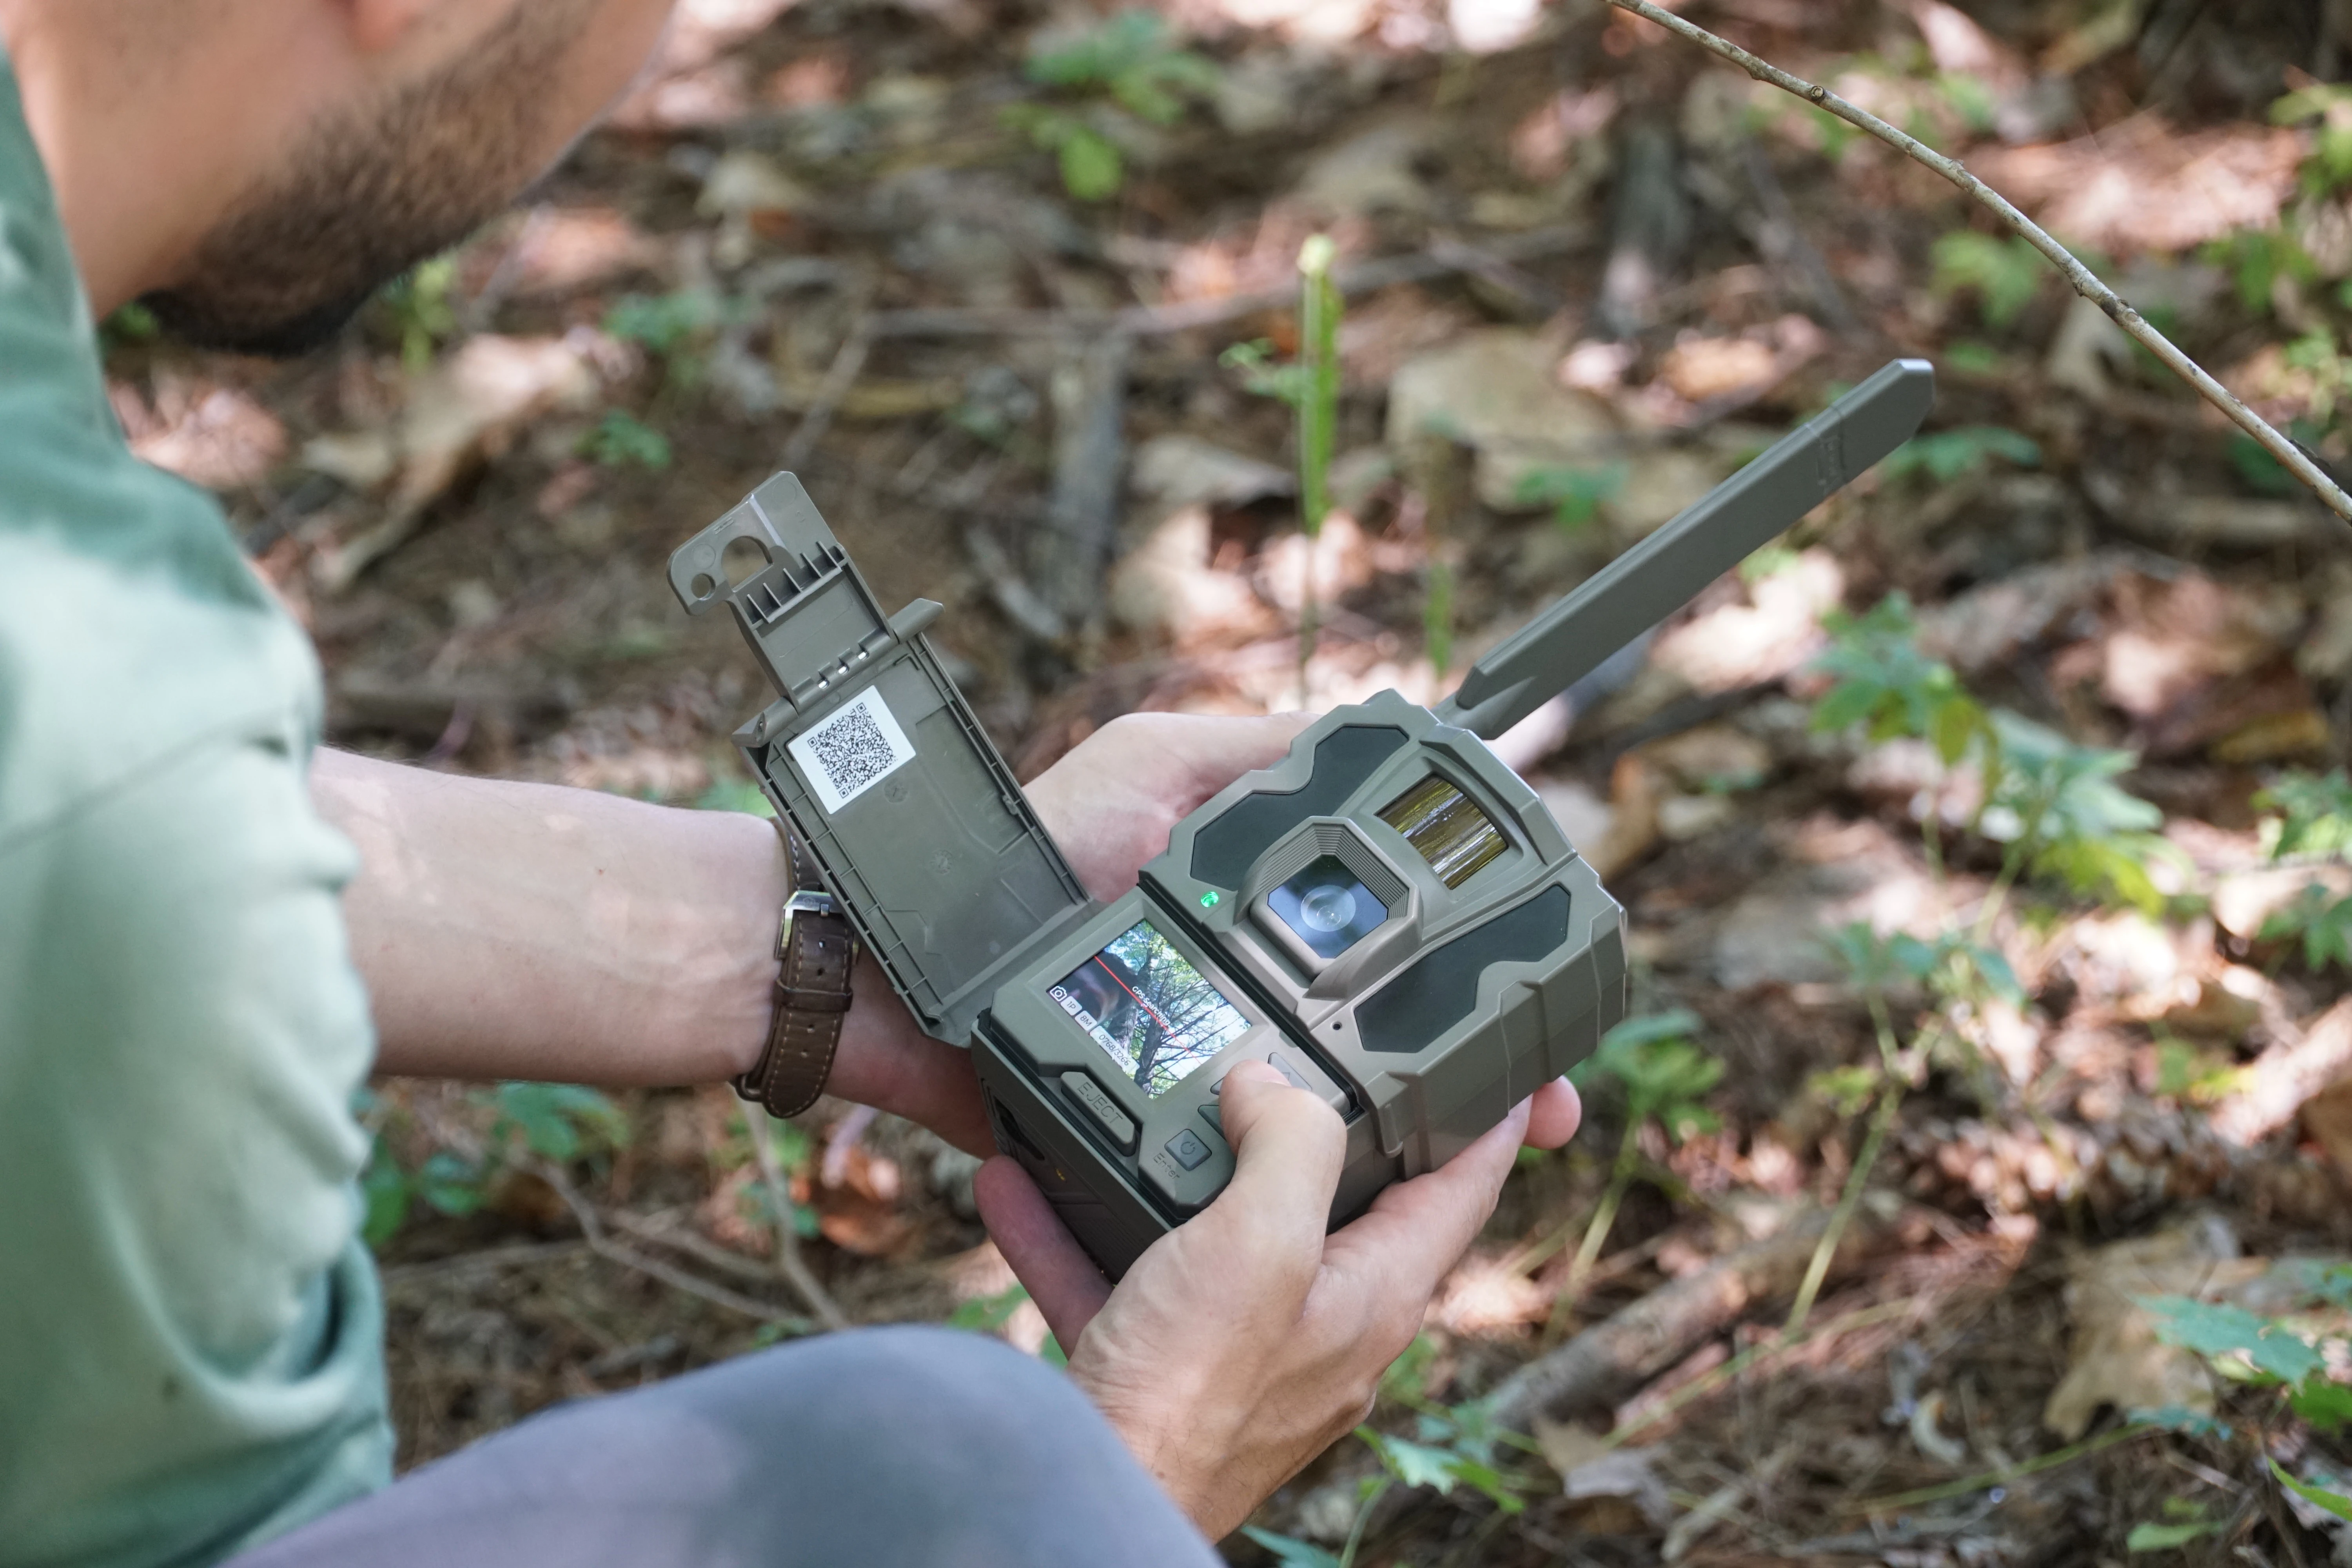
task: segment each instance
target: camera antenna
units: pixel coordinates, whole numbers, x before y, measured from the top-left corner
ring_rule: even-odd
[[[1706,586],[1912,437],[1932,405],[1933,367],[1921,359],[1894,360],[1550,607],[1475,664],[1453,694],[1433,710],[1441,720],[1492,740],[1600,665],[1610,655],[1664,619]]]

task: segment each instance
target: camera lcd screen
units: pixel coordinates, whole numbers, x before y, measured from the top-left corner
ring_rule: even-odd
[[[1139,921],[1050,988],[1049,995],[1118,1066],[1123,1074],[1154,1098],[1166,1091],[1250,1028],[1250,1021],[1148,921]]]

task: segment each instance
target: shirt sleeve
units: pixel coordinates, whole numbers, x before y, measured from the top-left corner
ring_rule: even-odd
[[[337,899],[356,861],[349,844],[316,816],[306,790],[307,741],[291,717],[201,737],[81,799],[37,830],[0,847],[0,1563],[142,1564],[210,1561],[389,1479],[379,1300],[370,1260],[356,1241],[355,1178],[368,1149],[350,1106],[373,1053],[364,994],[347,953]]]

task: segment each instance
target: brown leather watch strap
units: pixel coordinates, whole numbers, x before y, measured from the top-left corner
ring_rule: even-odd
[[[772,1021],[765,1047],[754,1068],[733,1080],[740,1097],[761,1103],[774,1117],[790,1117],[808,1109],[823,1093],[837,1049],[844,1019],[852,1001],[851,977],[856,953],[854,935],[805,847],[780,818],[775,825],[784,840],[793,886],[782,913],[777,941],[780,965]]]

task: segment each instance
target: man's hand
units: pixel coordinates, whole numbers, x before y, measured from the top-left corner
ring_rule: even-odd
[[[1151,713],[1127,715],[1106,724],[1031,784],[1025,792],[1090,894],[1108,902],[1134,885],[1140,867],[1165,849],[1171,827],[1237,776],[1277,763],[1314,715],[1292,713],[1256,719]],[[969,1052],[922,1034],[871,960],[862,963],[855,981],[860,1000],[847,1018],[827,1092],[897,1113],[929,1128],[971,1152],[994,1152]]]
[[[1444,1168],[1384,1190],[1364,1215],[1328,1237],[1324,1230],[1343,1160],[1345,1136],[1339,1119],[1314,1095],[1288,1087],[1270,1067],[1245,1062],[1227,1075],[1221,1102],[1237,1167],[1229,1185],[1203,1212],[1150,1247],[1116,1289],[1110,1289],[1024,1172],[1010,1159],[992,1160],[980,1173],[976,1193],[991,1232],[1070,1355],[1070,1369],[1154,1475],[1213,1540],[1238,1526],[1265,1497],[1369,1413],[1381,1372],[1412,1342],[1437,1286],[1487,1218],[1522,1141],[1555,1147],[1574,1134],[1581,1109],[1565,1079],[1549,1084]]]

